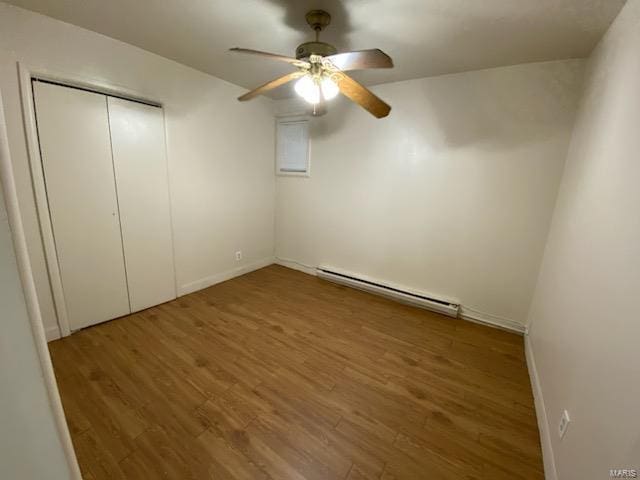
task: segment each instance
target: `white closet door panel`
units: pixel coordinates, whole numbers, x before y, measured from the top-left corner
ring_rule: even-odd
[[[176,298],[170,207],[163,113],[162,109],[109,96],[108,100],[113,154],[121,218],[121,223],[130,300],[132,311],[138,311]]]
[[[71,88],[39,82],[33,83],[39,139],[49,207],[69,324],[72,330],[128,314],[130,310],[127,287],[110,142],[106,96]]]

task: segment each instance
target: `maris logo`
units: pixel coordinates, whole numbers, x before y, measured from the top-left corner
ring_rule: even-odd
[[[609,473],[610,473],[610,478],[634,478],[632,479],[638,478],[638,474],[636,469],[611,469]]]

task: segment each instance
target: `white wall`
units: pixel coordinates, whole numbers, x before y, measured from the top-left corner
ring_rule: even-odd
[[[43,370],[38,355],[17,267],[12,238],[3,192],[0,187],[0,403],[0,477],[6,479],[37,480],[42,479],[69,480],[72,473],[65,457],[63,445],[58,431],[43,378]],[[3,174],[3,167],[8,164],[2,108],[0,99],[0,174],[3,182],[9,181]]]
[[[277,178],[276,222],[276,256],[312,266],[329,265],[461,301],[465,307],[490,314],[482,317],[517,326],[524,325],[536,279],[575,116],[582,75],[583,60],[574,60],[513,66],[381,85],[371,89],[393,106],[389,117],[380,121],[343,99],[333,103],[328,114],[312,123],[311,178]],[[285,100],[276,106],[280,114],[296,110],[295,104]]]
[[[116,87],[123,87],[162,102],[165,108],[168,136],[168,148],[178,290],[182,292],[203,287],[237,267],[248,267],[272,257],[274,246],[273,120],[270,99],[260,99],[241,105],[235,98],[245,90],[221,80],[115,40],[35,13],[0,3],[0,88],[4,93],[9,138],[21,209],[45,325],[50,336],[55,333],[56,323],[32,191],[20,100],[16,62],[23,62],[36,67],[76,75]],[[235,262],[235,250],[243,250],[243,261]]]
[[[558,476],[561,480],[607,479],[611,468],[640,468],[640,320],[638,316],[638,300],[640,296],[640,119],[640,0],[630,0],[595,51],[588,65],[585,94],[574,132],[530,316],[530,341],[544,401]],[[563,409],[569,410],[572,422],[564,439],[560,441],[556,431]]]

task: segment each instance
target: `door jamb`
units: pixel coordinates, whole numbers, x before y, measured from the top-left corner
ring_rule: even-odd
[[[8,219],[11,230],[16,261],[24,294],[27,311],[30,322],[31,331],[49,401],[52,414],[60,442],[73,480],[83,480],[80,471],[65,416],[56,382],[47,344],[31,267],[24,230],[18,204],[18,197],[13,172],[13,167],[10,156],[2,99],[0,95],[0,179],[4,194]]]

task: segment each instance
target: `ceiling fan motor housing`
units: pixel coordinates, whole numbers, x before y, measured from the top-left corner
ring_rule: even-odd
[[[324,57],[336,54],[337,50],[334,46],[324,42],[316,41],[311,41],[299,45],[296,49],[296,58],[300,60],[304,59],[306,60],[312,55],[318,55]]]

